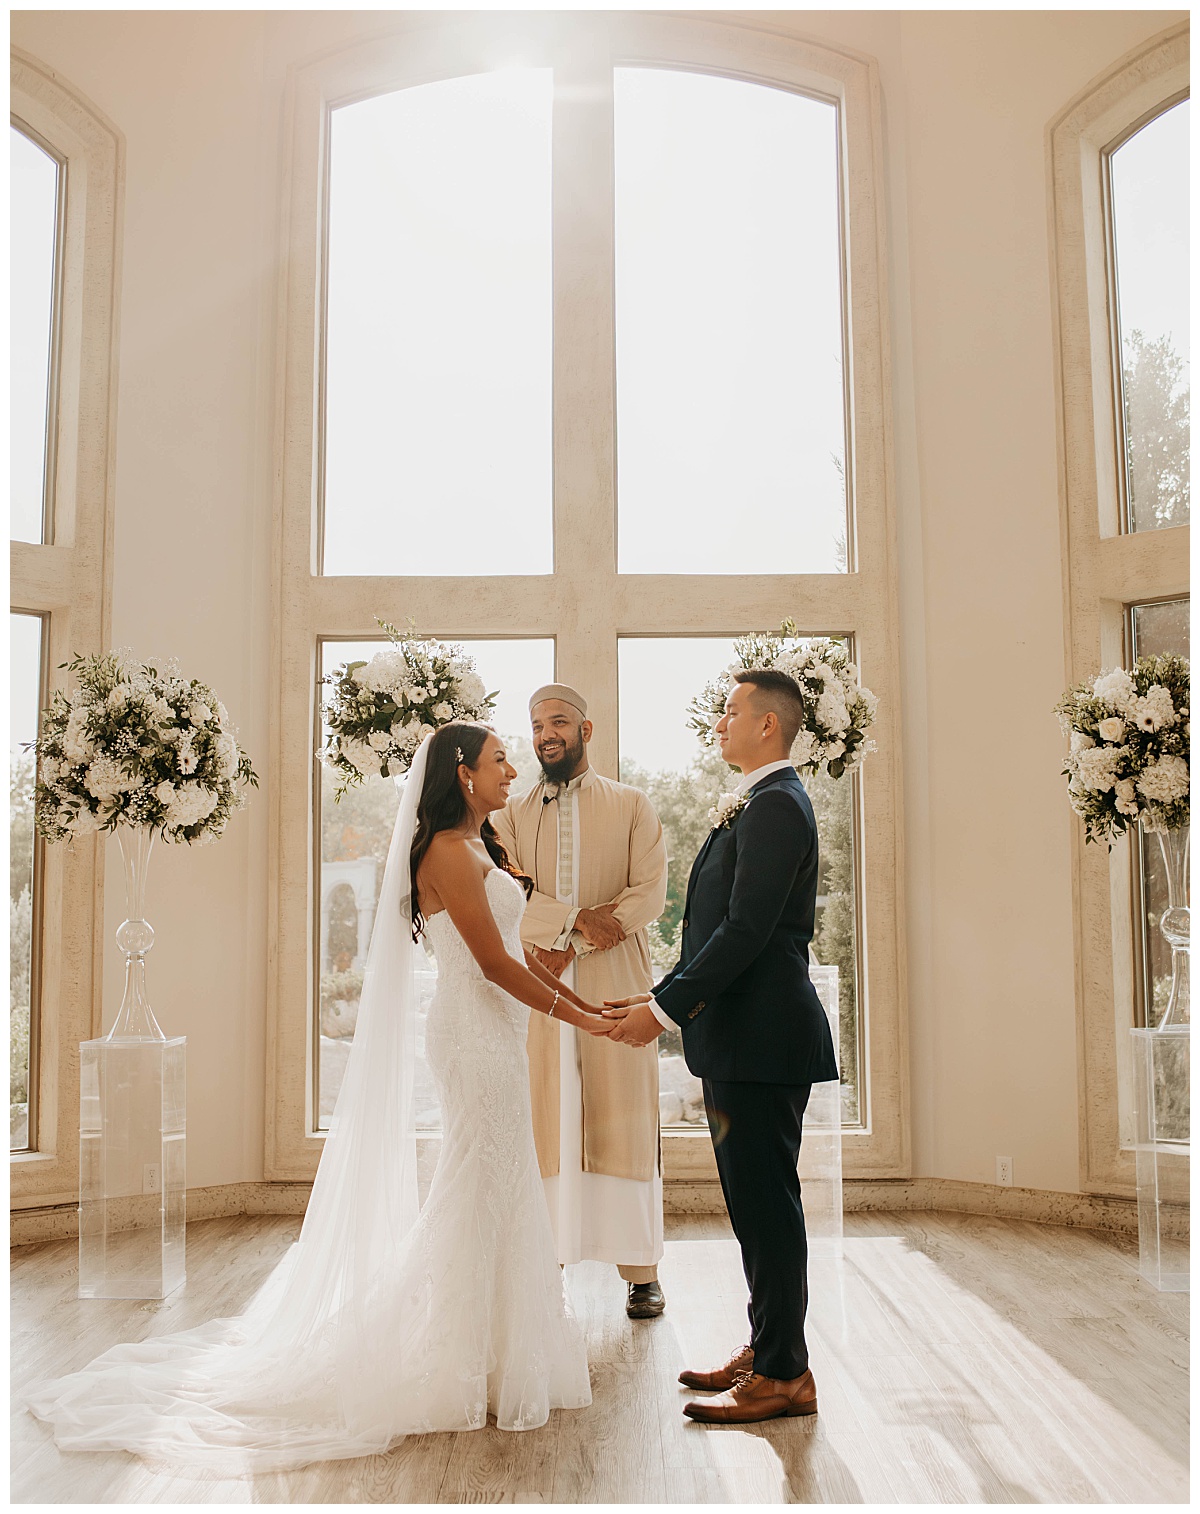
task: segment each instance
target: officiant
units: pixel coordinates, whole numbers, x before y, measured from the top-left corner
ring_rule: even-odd
[[[662,827],[648,798],[639,789],[603,777],[590,767],[587,750],[593,731],[584,697],[568,685],[551,684],[534,691],[529,704],[534,749],[542,769],[541,781],[491,818],[512,861],[535,882],[520,928],[523,942],[544,965],[593,1003],[649,991],[655,979],[645,933],[665,905],[668,859]],[[631,1318],[654,1317],[666,1307],[656,1269],[663,1253],[662,1181],[658,1117],[658,1061],[654,1045],[634,1051],[536,1014],[530,1017],[528,1045],[535,1141],[561,1264],[590,1260],[614,1263],[628,1287],[626,1309]]]

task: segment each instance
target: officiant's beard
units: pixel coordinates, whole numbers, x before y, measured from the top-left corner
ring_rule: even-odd
[[[564,755],[553,763],[548,763],[539,756],[539,760],[546,782],[553,784],[567,784],[584,761],[585,745],[581,726],[576,733],[573,743],[564,739]]]

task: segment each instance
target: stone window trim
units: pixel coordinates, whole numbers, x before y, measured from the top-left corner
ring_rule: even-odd
[[[847,1175],[900,1179],[910,1169],[895,525],[880,92],[877,65],[868,58],[742,26],[677,17],[597,15],[522,17],[518,37],[508,16],[415,23],[294,66],[288,80],[282,224],[273,625],[276,637],[272,752],[265,1178],[303,1182],[314,1173],[324,1138],[313,1130],[313,759],[319,644],[327,636],[367,638],[384,606],[429,634],[464,639],[526,635],[556,638],[558,675],[587,683],[597,725],[592,757],[602,772],[617,772],[617,639],[624,635],[735,635],[795,616],[805,634],[853,634],[865,677],[881,699],[876,741],[860,790],[863,951],[869,965],[862,1130],[847,1131],[844,1144]],[[804,576],[617,575],[615,546],[612,248],[582,235],[584,206],[612,198],[612,142],[594,102],[611,96],[612,67],[638,64],[708,71],[814,94],[837,102],[841,137],[850,414],[847,480],[852,507],[848,573]],[[554,506],[555,574],[497,579],[328,577],[318,575],[323,269],[329,112],[336,104],[503,64],[518,40],[523,64],[555,67],[557,85],[576,86],[556,102],[554,129]],[[708,1182],[715,1174],[707,1135],[666,1132],[662,1141],[668,1182]]]
[[[1064,686],[1125,661],[1127,608],[1135,603],[1187,595],[1190,526],[1132,533],[1123,531],[1123,468],[1118,449],[1119,362],[1111,313],[1113,268],[1106,157],[1141,125],[1183,98],[1189,83],[1189,26],[1185,21],[1131,51],[1079,93],[1047,127],[1056,392],[1059,428],[1059,486],[1064,598]],[[1102,847],[1085,846],[1082,826],[1071,816],[1071,831],[1081,1182],[1084,1191],[1128,1195],[1136,1191],[1132,1142],[1132,1069],[1128,1035],[1135,1003],[1130,843],[1125,837],[1107,855]]]
[[[46,693],[66,683],[59,666],[73,653],[99,653],[110,639],[118,301],[124,146],[121,134],[92,103],[37,59],[15,48],[11,52],[10,104],[14,125],[25,128],[65,166],[55,398],[50,408],[55,433],[47,452],[52,460],[53,535],[49,544],[10,542],[10,608],[45,616]],[[31,1149],[10,1158],[10,1205],[20,1209],[76,1200],[78,1191],[79,1042],[100,1033],[104,855],[98,838],[45,848],[39,961],[34,965],[41,989],[35,1128],[30,1133]]]

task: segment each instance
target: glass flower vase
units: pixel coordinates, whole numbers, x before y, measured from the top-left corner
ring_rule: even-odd
[[[1172,973],[1168,1004],[1156,1030],[1190,1025],[1190,911],[1188,900],[1189,826],[1157,832],[1167,882],[1168,904],[1162,916],[1159,928],[1171,951]]]
[[[121,828],[117,833],[124,865],[128,916],[115,934],[125,957],[125,988],[115,1024],[107,1036],[81,1043],[80,1123],[79,1297],[161,1299],[185,1281],[185,1037],[167,1038],[152,1012],[146,993],[146,958],[155,937],[144,910],[147,870],[154,837],[149,828]]]

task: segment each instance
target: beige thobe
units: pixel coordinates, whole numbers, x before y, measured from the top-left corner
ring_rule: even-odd
[[[662,828],[647,797],[640,790],[604,778],[589,769],[567,787],[539,784],[491,818],[513,862],[535,882],[520,931],[525,945],[552,949],[573,945],[577,956],[564,977],[586,1001],[596,1004],[650,990],[654,980],[645,933],[665,905],[667,857]],[[633,1049],[582,1033],[542,1015],[532,1015],[528,1042],[535,1139],[561,1261],[602,1260],[635,1267],[653,1266],[662,1255],[661,1177],[658,1124],[657,1046]],[[594,951],[573,928],[579,909],[612,903],[626,939],[608,951]]]

